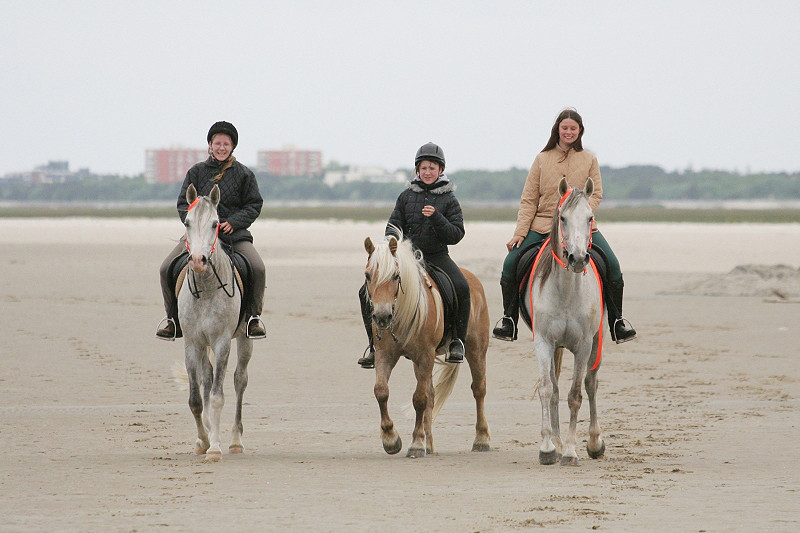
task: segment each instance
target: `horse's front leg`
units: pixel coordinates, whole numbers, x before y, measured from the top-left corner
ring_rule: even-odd
[[[576,466],[578,462],[576,450],[576,433],[578,413],[582,402],[582,395],[581,390],[582,384],[586,371],[591,349],[591,340],[574,350],[575,356],[575,362],[572,382],[568,396],[568,404],[570,411],[570,419],[564,446],[563,456],[561,460],[562,465]]]
[[[414,458],[424,457],[426,453],[426,431],[431,432],[431,424],[433,400],[432,370],[435,353],[426,353],[414,360],[414,371],[417,382],[412,401],[416,414],[415,426],[412,435],[412,442],[407,453],[407,457]],[[433,447],[433,435],[429,432],[428,439],[431,451]]]
[[[189,406],[195,420],[197,429],[197,438],[195,444],[195,454],[205,454],[210,445],[207,431],[207,427],[204,412],[204,402],[200,390],[201,384],[204,380],[204,360],[206,360],[206,350],[205,346],[200,346],[193,343],[187,339],[185,342],[185,365],[189,382]]]
[[[540,333],[534,336],[534,348],[539,366],[540,379],[538,390],[541,404],[542,418],[542,426],[541,431],[542,441],[539,452],[539,462],[544,465],[554,464],[558,459],[558,451],[552,439],[551,401],[553,396],[554,388],[553,378],[554,374],[553,368],[554,363],[553,359],[555,348],[552,344],[546,341]]]
[[[587,445],[587,451],[589,456],[594,459],[602,457],[605,451],[605,445],[601,435],[601,431],[597,415],[596,402],[596,395],[598,383],[597,376],[599,366],[593,370],[588,370],[584,381],[589,402],[590,416],[590,420],[589,437]],[[597,355],[598,345],[598,335],[595,333],[592,349],[592,356],[589,362],[589,366],[593,366]]]
[[[229,449],[230,453],[242,453],[244,449],[242,442],[243,427],[242,420],[242,413],[243,395],[248,382],[247,366],[252,354],[252,341],[243,335],[237,339],[237,351],[238,357],[237,366],[234,375],[234,384],[236,395],[236,407],[235,418],[232,430],[232,440]]]
[[[217,342],[214,347],[215,361],[213,380],[211,388],[209,407],[209,421],[210,425],[209,438],[210,446],[206,454],[205,460],[212,462],[219,461],[221,457],[220,431],[219,429],[222,410],[224,406],[224,396],[223,389],[230,349],[230,338],[226,338]]]
[[[389,393],[388,382],[397,359],[386,354],[381,348],[377,348],[375,360],[376,380],[374,388],[374,394],[379,406],[380,414],[381,439],[383,444],[384,450],[389,454],[397,454],[402,448],[402,441],[394,427],[393,422],[388,413],[388,403]]]

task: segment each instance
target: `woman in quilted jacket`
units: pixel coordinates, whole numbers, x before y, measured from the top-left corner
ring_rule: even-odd
[[[454,194],[455,186],[444,173],[445,161],[443,150],[435,143],[427,143],[417,150],[415,161],[415,176],[397,199],[395,207],[387,223],[386,234],[391,236],[397,227],[403,232],[404,237],[410,239],[415,247],[422,252],[425,262],[436,266],[445,271],[453,283],[458,301],[458,312],[455,336],[450,343],[446,362],[461,363],[464,357],[464,342],[470,310],[470,297],[468,284],[459,268],[449,256],[448,245],[456,245],[464,236],[463,216],[460,205]],[[374,368],[374,349],[372,337],[371,314],[365,285],[359,293],[365,326],[369,340],[368,352],[357,362],[364,368]]]
[[[183,223],[189,208],[186,198],[186,192],[190,184],[194,186],[199,196],[208,196],[215,184],[219,186],[220,200],[218,207],[220,240],[245,256],[251,265],[250,308],[248,312],[247,336],[251,338],[263,338],[266,334],[264,325],[260,318],[265,286],[265,266],[253,243],[253,238],[248,229],[260,214],[263,202],[255,177],[252,171],[235,159],[233,152],[238,143],[238,132],[230,122],[221,121],[213,124],[207,134],[209,158],[196,164],[188,171],[177,200],[177,211]],[[160,268],[161,286],[167,316],[162,320],[156,333],[157,338],[172,340],[180,336],[180,328],[175,319],[177,315],[177,298],[168,278],[168,270],[173,260],[186,250],[185,235],[166,258]]]

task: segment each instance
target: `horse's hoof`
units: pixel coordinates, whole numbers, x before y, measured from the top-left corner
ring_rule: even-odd
[[[231,444],[229,447],[229,453],[234,454],[239,454],[243,453],[244,449],[245,448],[241,445],[237,444]]]
[[[206,454],[207,451],[210,446],[209,444],[204,444],[198,441],[195,445],[195,454],[198,455],[202,455]]]
[[[593,451],[587,446],[587,452],[590,458],[595,459],[597,459],[603,456],[605,451],[605,443],[601,440],[601,445],[599,449],[600,450]]]
[[[394,444],[388,445],[384,442],[383,446],[387,454],[393,455],[398,453],[402,448],[402,441],[399,435],[397,439]]]
[[[216,452],[208,452],[204,458],[204,462],[209,463],[214,462],[218,462],[221,460],[222,456],[221,452],[214,451]]]
[[[560,461],[561,466],[578,466],[578,461],[577,457],[575,457],[563,456]]]
[[[409,448],[408,452],[406,457],[411,458],[421,458],[425,457],[427,451],[423,448]]]
[[[490,447],[488,443],[477,443],[477,442],[473,444],[472,451],[475,452],[483,452],[490,451]]]
[[[555,449],[549,452],[545,452],[539,451],[539,460],[540,464],[545,465],[551,465],[556,463],[561,457],[559,453]]]

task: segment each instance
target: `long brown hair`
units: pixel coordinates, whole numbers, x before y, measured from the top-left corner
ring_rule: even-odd
[[[580,129],[578,137],[571,145],[571,147],[574,151],[579,152],[583,150],[582,143],[582,138],[584,131],[584,125],[581,117],[574,108],[566,108],[559,113],[551,129],[551,134],[549,139],[542,152],[548,151],[556,147],[559,141],[559,126],[562,121],[569,118],[577,122]]]

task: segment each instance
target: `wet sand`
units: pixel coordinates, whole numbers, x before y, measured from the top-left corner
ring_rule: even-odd
[[[0,469],[0,531],[178,531],[203,529],[291,531],[511,531],[542,527],[549,530],[668,531],[796,531],[800,527],[798,425],[800,373],[800,225],[602,224],[622,263],[626,282],[626,310],[641,338],[624,346],[606,342],[597,403],[607,448],[604,459],[590,460],[580,443],[578,468],[538,465],[540,405],[532,396],[538,374],[527,329],[516,343],[489,342],[487,415],[492,435],[492,452],[473,453],[474,409],[466,370],[434,426],[438,454],[415,460],[385,454],[380,444],[378,410],[373,394],[374,374],[355,365],[366,343],[355,294],[363,278],[363,238],[382,235],[382,223],[258,221],[252,229],[268,270],[265,316],[269,339],[256,342],[243,414],[245,452],[210,465],[193,453],[195,430],[184,390],[172,380],[171,365],[183,359],[183,344],[160,342],[152,336],[162,312],[157,269],[183,228],[177,221],[133,219],[6,219],[0,282],[2,372],[0,376],[0,440],[6,453]],[[467,223],[467,238],[450,253],[484,282],[493,321],[500,317],[499,271],[513,224]],[[414,388],[410,363],[401,360],[390,383],[390,411],[407,447],[413,423],[401,413]],[[232,370],[226,384],[223,450],[233,418]],[[583,444],[588,434],[588,402],[584,401],[577,430]],[[561,382],[564,391],[572,365],[567,355]],[[562,398],[562,421],[568,420],[566,401]]]

